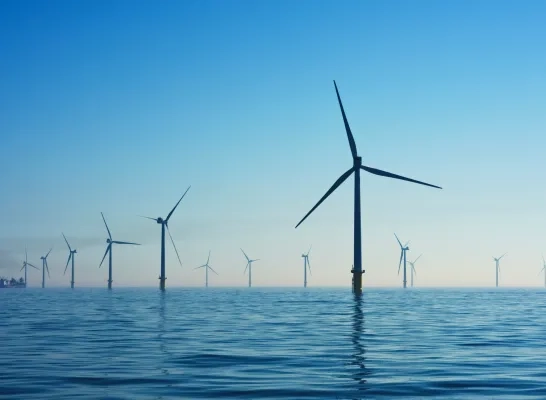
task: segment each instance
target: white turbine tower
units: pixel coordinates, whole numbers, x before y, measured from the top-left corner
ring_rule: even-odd
[[[422,255],[421,253],[413,262],[409,261],[407,262],[410,264],[411,270],[411,287],[415,286],[414,285],[413,283],[414,279],[414,272],[416,275],[416,271],[414,266],[415,264]]]
[[[209,269],[217,275],[219,274],[209,265],[211,251],[209,249],[209,254],[207,260],[207,262],[203,265],[195,268],[193,269],[205,268],[206,272],[206,287],[208,287],[208,271]]]
[[[499,261],[508,253],[506,253],[501,256],[497,258],[493,257],[494,262],[495,260],[496,270],[496,287],[498,287],[498,281],[500,270],[500,266]]]
[[[78,251],[75,249],[71,249],[71,248],[63,232],[62,234],[64,239],[68,247],[69,251],[69,255],[65,268],[63,275],[65,275],[70,261],[72,261],[71,270],[71,280],[70,282],[72,290],[74,287],[74,269],[75,255]]]
[[[41,257],[42,263],[42,288],[45,288],[45,272],[47,269],[48,276],[50,279],[49,267],[48,269],[47,258],[48,256],[52,250],[52,248],[50,248],[50,249],[46,255]]]
[[[311,250],[312,245],[306,254],[302,254],[301,257],[304,258],[304,287],[307,287],[307,268],[309,268],[309,272],[311,275],[311,268],[309,258],[309,254]]]
[[[398,274],[400,273],[400,269],[402,261],[403,260],[404,261],[403,286],[405,289],[407,286],[407,282],[406,261],[406,253],[409,249],[408,245],[409,241],[403,246],[396,234],[395,235],[395,236],[400,246],[401,250],[399,265]]]
[[[242,249],[241,247],[241,250],[245,257],[247,261],[247,262],[244,273],[246,273],[247,268],[249,272],[249,280],[248,287],[251,287],[252,279],[252,272],[251,274],[252,267],[252,263],[259,260],[260,259],[250,259]]]
[[[34,265],[28,262],[27,251],[27,249],[25,249],[25,261],[23,261],[23,264],[21,270],[25,269],[24,270],[25,276],[25,289],[27,286],[27,266],[29,266],[38,270],[40,269],[34,266]]]

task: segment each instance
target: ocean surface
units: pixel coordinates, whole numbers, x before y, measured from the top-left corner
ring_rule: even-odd
[[[546,399],[546,291],[510,289],[367,289],[359,300],[347,289],[273,289],[249,288],[169,289],[163,293],[156,289],[46,289],[0,289],[0,399],[7,399],[328,399]]]

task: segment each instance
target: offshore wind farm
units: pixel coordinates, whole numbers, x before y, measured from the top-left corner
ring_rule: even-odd
[[[184,399],[324,400],[489,399],[543,400],[546,396],[544,338],[546,334],[545,188],[544,179],[546,138],[546,53],[541,51],[546,37],[546,2],[399,1],[289,2],[184,1],[95,2],[8,0],[0,2],[1,93],[0,100],[0,167],[2,171],[0,205],[0,335],[2,342],[0,397],[7,400]]]

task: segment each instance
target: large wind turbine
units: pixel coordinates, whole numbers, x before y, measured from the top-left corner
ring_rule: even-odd
[[[309,254],[311,250],[312,245],[306,254],[302,254],[302,256],[300,257],[304,258],[304,287],[307,287],[307,268],[309,268],[309,272],[311,275],[311,268],[309,258]]]
[[[107,230],[109,237],[105,240],[108,245],[105,252],[100,264],[99,267],[100,268],[107,254],[109,254],[109,272],[108,285],[108,289],[112,289],[112,245],[115,244],[141,245],[140,244],[131,242],[115,241],[112,240],[112,237],[109,229],[104,217],[103,213],[101,211],[101,215]]]
[[[47,262],[47,258],[50,253],[52,250],[52,248],[50,248],[50,249],[46,255],[41,257],[40,257],[42,261],[42,288],[45,288],[45,272],[47,269],[48,277],[49,279],[50,277],[50,275]]]
[[[415,264],[422,255],[421,253],[413,262],[409,261],[407,262],[410,264],[411,270],[411,287],[413,287],[414,273],[416,274],[416,271],[414,266]]]
[[[249,280],[248,287],[251,287],[251,280],[252,276],[251,272],[252,268],[252,263],[259,260],[260,259],[250,259],[242,249],[241,247],[241,250],[243,253],[247,261],[247,265],[246,265],[244,273],[246,273],[247,267],[249,271]]]
[[[206,287],[208,287],[208,271],[209,269],[213,272],[218,275],[216,271],[209,265],[210,257],[210,251],[209,249],[209,254],[207,260],[207,262],[203,265],[195,268],[193,269],[205,268],[206,272]]]
[[[403,260],[404,261],[403,280],[403,287],[406,288],[407,286],[407,282],[406,261],[406,253],[409,249],[408,245],[409,241],[404,245],[403,246],[396,234],[394,234],[400,246],[401,250],[399,265],[398,274],[400,273],[400,269],[402,261]]]
[[[540,272],[544,271],[544,287],[546,287],[546,260],[544,259],[544,255],[542,255],[542,268],[539,273],[540,275]],[[25,279],[27,278],[25,274]],[[26,270],[25,273],[26,275]]]
[[[70,261],[72,260],[71,271],[71,287],[73,290],[74,286],[74,263],[75,255],[78,251],[76,249],[72,250],[63,232],[62,234],[64,239],[68,247],[69,251],[69,255],[65,268],[63,275],[65,275]]]
[[[168,233],[176,253],[178,259],[181,266],[182,264],[178,252],[171,234],[168,228],[168,222],[175,210],[192,185],[190,185],[168,215],[166,219],[160,217],[156,218],[141,216],[141,217],[156,221],[156,222],[162,226],[161,237],[161,254],[160,277],[159,276],[160,284],[160,289],[163,290],[165,289],[165,282],[166,278],[165,273],[165,229]]]
[[[441,187],[380,170],[362,165],[362,158],[358,155],[355,142],[345,114],[341,99],[335,81],[334,82],[335,88],[338,101],[341,111],[349,143],[353,160],[353,166],[343,174],[338,179],[326,193],[296,226],[296,228],[332,193],[354,172],[355,176],[354,187],[354,252],[353,256],[354,260],[352,272],[353,274],[353,292],[360,293],[362,289],[362,272],[361,225],[360,190],[360,171],[361,169],[373,174],[407,181],[432,187],[441,189]]]
[[[508,253],[506,253],[501,256],[497,258],[493,257],[494,262],[495,260],[496,270],[496,287],[498,287],[498,281],[500,269],[499,261]]]
[[[27,286],[27,266],[30,266],[38,270],[40,269],[36,267],[32,264],[28,262],[27,250],[25,247],[25,259],[23,262],[23,264],[21,270],[25,269],[24,270],[25,278],[25,289]]]

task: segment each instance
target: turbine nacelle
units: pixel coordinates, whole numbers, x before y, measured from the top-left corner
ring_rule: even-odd
[[[355,168],[360,168],[362,165],[362,157],[358,156],[356,156],[355,158],[354,156],[353,163]]]
[[[108,239],[107,237],[106,242],[108,244],[112,243],[112,241],[109,237]]]
[[[159,217],[156,219],[156,222],[159,224],[163,224],[165,221],[164,222],[163,218]]]

